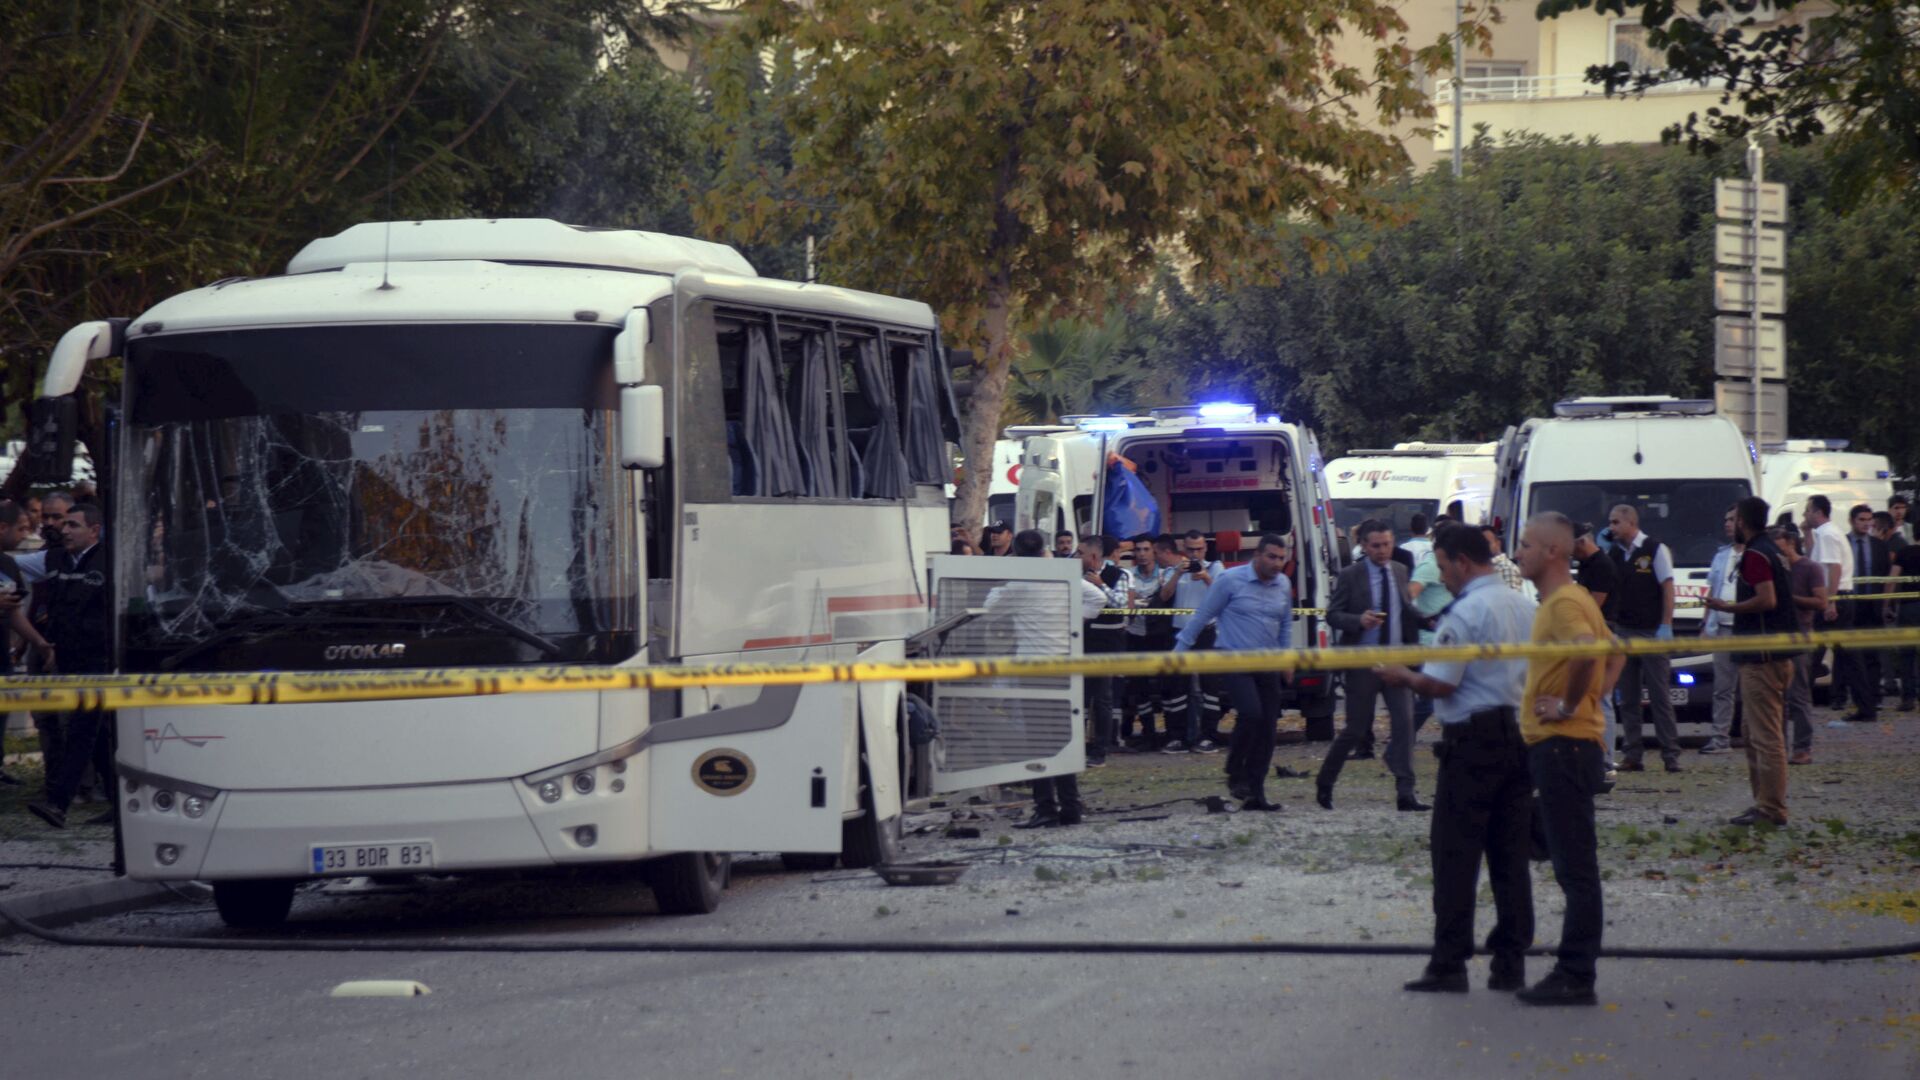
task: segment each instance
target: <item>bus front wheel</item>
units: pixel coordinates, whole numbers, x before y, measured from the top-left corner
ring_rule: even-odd
[[[214,899],[217,910],[226,926],[237,929],[269,929],[282,925],[289,915],[296,882],[283,880],[238,880],[213,882]]]
[[[672,855],[653,861],[649,874],[651,888],[661,914],[710,914],[718,908],[730,869],[730,856],[722,853],[689,852]]]

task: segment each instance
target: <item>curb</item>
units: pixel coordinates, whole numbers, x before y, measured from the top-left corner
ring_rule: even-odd
[[[179,896],[161,884],[120,878],[105,882],[91,883],[46,890],[0,900],[0,910],[13,917],[49,928],[65,926],[91,919],[138,909],[159,901],[178,900]],[[0,939],[16,933],[18,929],[9,921],[0,918]]]

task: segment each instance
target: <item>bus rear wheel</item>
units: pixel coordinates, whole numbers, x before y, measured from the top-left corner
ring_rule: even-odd
[[[660,912],[674,915],[709,914],[718,909],[726,884],[730,867],[730,856],[722,853],[690,852],[677,854],[654,860],[649,870],[650,885]]]
[[[296,882],[283,880],[239,880],[214,882],[213,887],[215,906],[224,923],[234,929],[270,929],[282,925],[289,915]]]

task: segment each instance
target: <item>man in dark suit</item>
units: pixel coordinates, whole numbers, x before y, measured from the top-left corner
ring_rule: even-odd
[[[1414,608],[1408,593],[1408,574],[1404,566],[1393,560],[1394,540],[1390,525],[1371,519],[1359,527],[1363,557],[1338,575],[1327,615],[1329,625],[1339,633],[1339,646],[1415,644],[1423,619]],[[1384,699],[1390,718],[1390,732],[1384,760],[1395,781],[1399,811],[1423,811],[1431,808],[1416,798],[1412,765],[1413,722],[1410,692],[1404,687],[1383,685],[1371,669],[1356,669],[1345,673],[1346,703],[1345,724],[1326,755],[1317,778],[1317,801],[1322,808],[1332,809],[1332,792],[1348,755],[1365,740],[1372,727],[1377,697]]]
[[[1844,718],[1854,722],[1876,722],[1882,691],[1881,653],[1877,650],[1836,649],[1836,674],[1855,702],[1855,709]],[[1851,508],[1849,520],[1852,530],[1846,538],[1854,563],[1853,578],[1884,578],[1890,575],[1891,553],[1886,541],[1873,534],[1873,508],[1866,503]],[[1841,621],[1850,628],[1875,628],[1884,625],[1885,603],[1864,599],[1873,594],[1893,591],[1893,583],[1872,582],[1855,585],[1851,594],[1863,599],[1843,602],[1841,606],[1853,609],[1841,612]]]

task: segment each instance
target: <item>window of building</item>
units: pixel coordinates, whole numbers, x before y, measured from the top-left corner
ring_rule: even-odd
[[[1518,79],[1525,75],[1525,63],[1520,61],[1482,61],[1480,62],[1469,62],[1464,65],[1465,76],[1468,80],[1491,79]]]
[[[1664,58],[1649,46],[1647,40],[1647,28],[1636,19],[1617,19],[1613,21],[1609,58],[1610,63],[1624,63],[1635,74],[1656,72],[1664,68]]]

